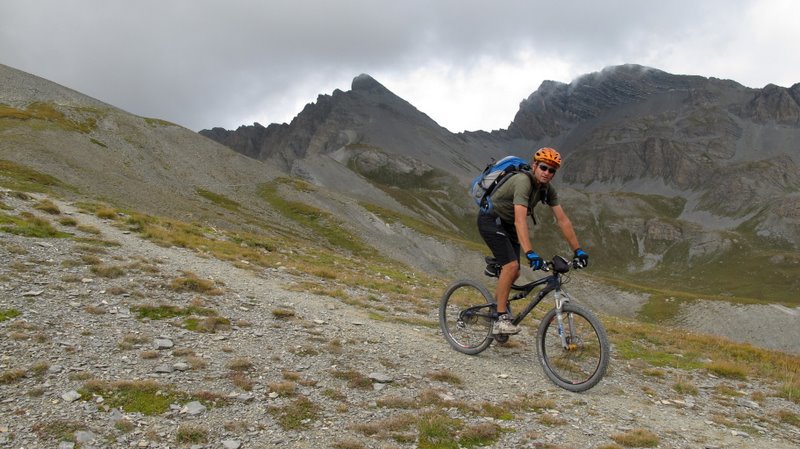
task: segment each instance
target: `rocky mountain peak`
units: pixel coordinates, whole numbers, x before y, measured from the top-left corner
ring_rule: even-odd
[[[760,123],[764,123],[770,120],[774,120],[778,123],[788,125],[796,125],[800,124],[800,84],[796,84],[791,88],[787,89],[773,84],[768,84],[764,88],[757,92],[751,101],[745,106],[745,114]]]
[[[520,104],[520,108],[508,130],[513,136],[537,140],[546,137],[555,137],[581,121],[597,117],[610,110],[624,105],[644,101],[653,95],[678,90],[685,90],[702,85],[708,79],[697,76],[675,75],[656,69],[634,64],[626,64],[607,68],[578,78],[568,85],[553,81],[544,81],[536,91]]]
[[[351,85],[351,89],[354,91],[361,91],[378,92],[382,91],[389,92],[388,89],[376,80],[367,74],[360,74],[354,78]]]

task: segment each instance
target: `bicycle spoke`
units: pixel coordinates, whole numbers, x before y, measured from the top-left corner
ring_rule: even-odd
[[[492,321],[490,317],[491,309],[487,303],[486,293],[472,283],[466,282],[455,284],[449,288],[442,300],[440,307],[440,323],[443,332],[448,341],[456,350],[469,354],[475,354],[485,349],[491,342],[490,337],[491,333]]]
[[[541,341],[539,342],[540,360],[549,376],[559,385],[573,391],[581,391],[590,387],[597,383],[604,373],[608,360],[606,336],[602,330],[598,330],[592,322],[593,318],[588,313],[573,306],[565,306],[565,311],[562,315],[563,321],[563,340],[559,330],[558,318],[554,312],[547,315],[547,321],[542,322],[543,329],[540,333]]]

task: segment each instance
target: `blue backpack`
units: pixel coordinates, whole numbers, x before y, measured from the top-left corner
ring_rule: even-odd
[[[491,199],[491,194],[510,177],[511,174],[521,172],[531,172],[531,166],[527,160],[514,156],[508,156],[495,163],[493,159],[480,174],[471,182],[468,192],[483,213],[490,213],[493,209],[493,205]]]

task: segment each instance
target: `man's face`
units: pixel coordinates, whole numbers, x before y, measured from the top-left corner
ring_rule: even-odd
[[[547,164],[540,162],[535,162],[534,171],[533,173],[536,180],[539,184],[546,184],[550,182],[555,175],[557,169]]]

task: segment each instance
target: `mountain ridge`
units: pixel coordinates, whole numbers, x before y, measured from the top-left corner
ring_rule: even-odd
[[[775,284],[788,285],[791,292],[800,291],[792,273],[800,262],[791,252],[800,246],[800,214],[798,210],[800,147],[800,123],[795,118],[800,110],[797,100],[800,83],[786,89],[771,84],[762,89],[747,88],[734,81],[690,75],[677,75],[629,63],[582,76],[568,84],[548,81],[523,101],[508,129],[454,134],[428,122],[429,117],[414,109],[409,115],[398,114],[400,102],[377,81],[359,76],[370,88],[324,96],[325,114],[313,113],[322,105],[307,105],[285,130],[292,135],[314,134],[314,158],[298,158],[287,165],[304,169],[289,172],[334,190],[355,185],[377,185],[404,207],[403,213],[416,214],[449,227],[442,217],[468,234],[473,208],[459,191],[488,161],[509,154],[527,155],[540,146],[556,146],[564,158],[563,169],[555,182],[564,192],[565,204],[585,244],[613,263],[609,271],[625,270],[632,278],[655,269],[666,282],[677,275],[690,276],[701,265],[723,277],[730,276],[710,268],[720,260],[734,259],[733,271],[746,268],[742,261],[753,257],[776,270]],[[347,181],[323,177],[314,162],[331,158],[346,167]],[[659,203],[675,205],[662,211],[646,205],[651,201],[619,203],[619,193],[663,197]],[[390,174],[405,166],[425,167],[426,176],[393,183]],[[416,197],[437,197],[436,214],[404,197],[403,189],[412,189]],[[648,237],[648,227],[657,223],[677,229],[657,241]],[[267,139],[255,144],[267,152],[282,151],[280,141]],[[540,231],[547,252],[557,250],[547,242],[559,237],[546,229]],[[625,214],[647,214],[633,223]],[[314,131],[302,127],[314,115]],[[699,245],[716,249],[702,252],[692,250]],[[374,162],[365,167],[357,161],[367,158]],[[242,151],[235,143],[227,142],[234,150]],[[610,219],[605,227],[592,225]],[[622,207],[622,214],[608,209]],[[425,179],[437,179],[430,186]]]

